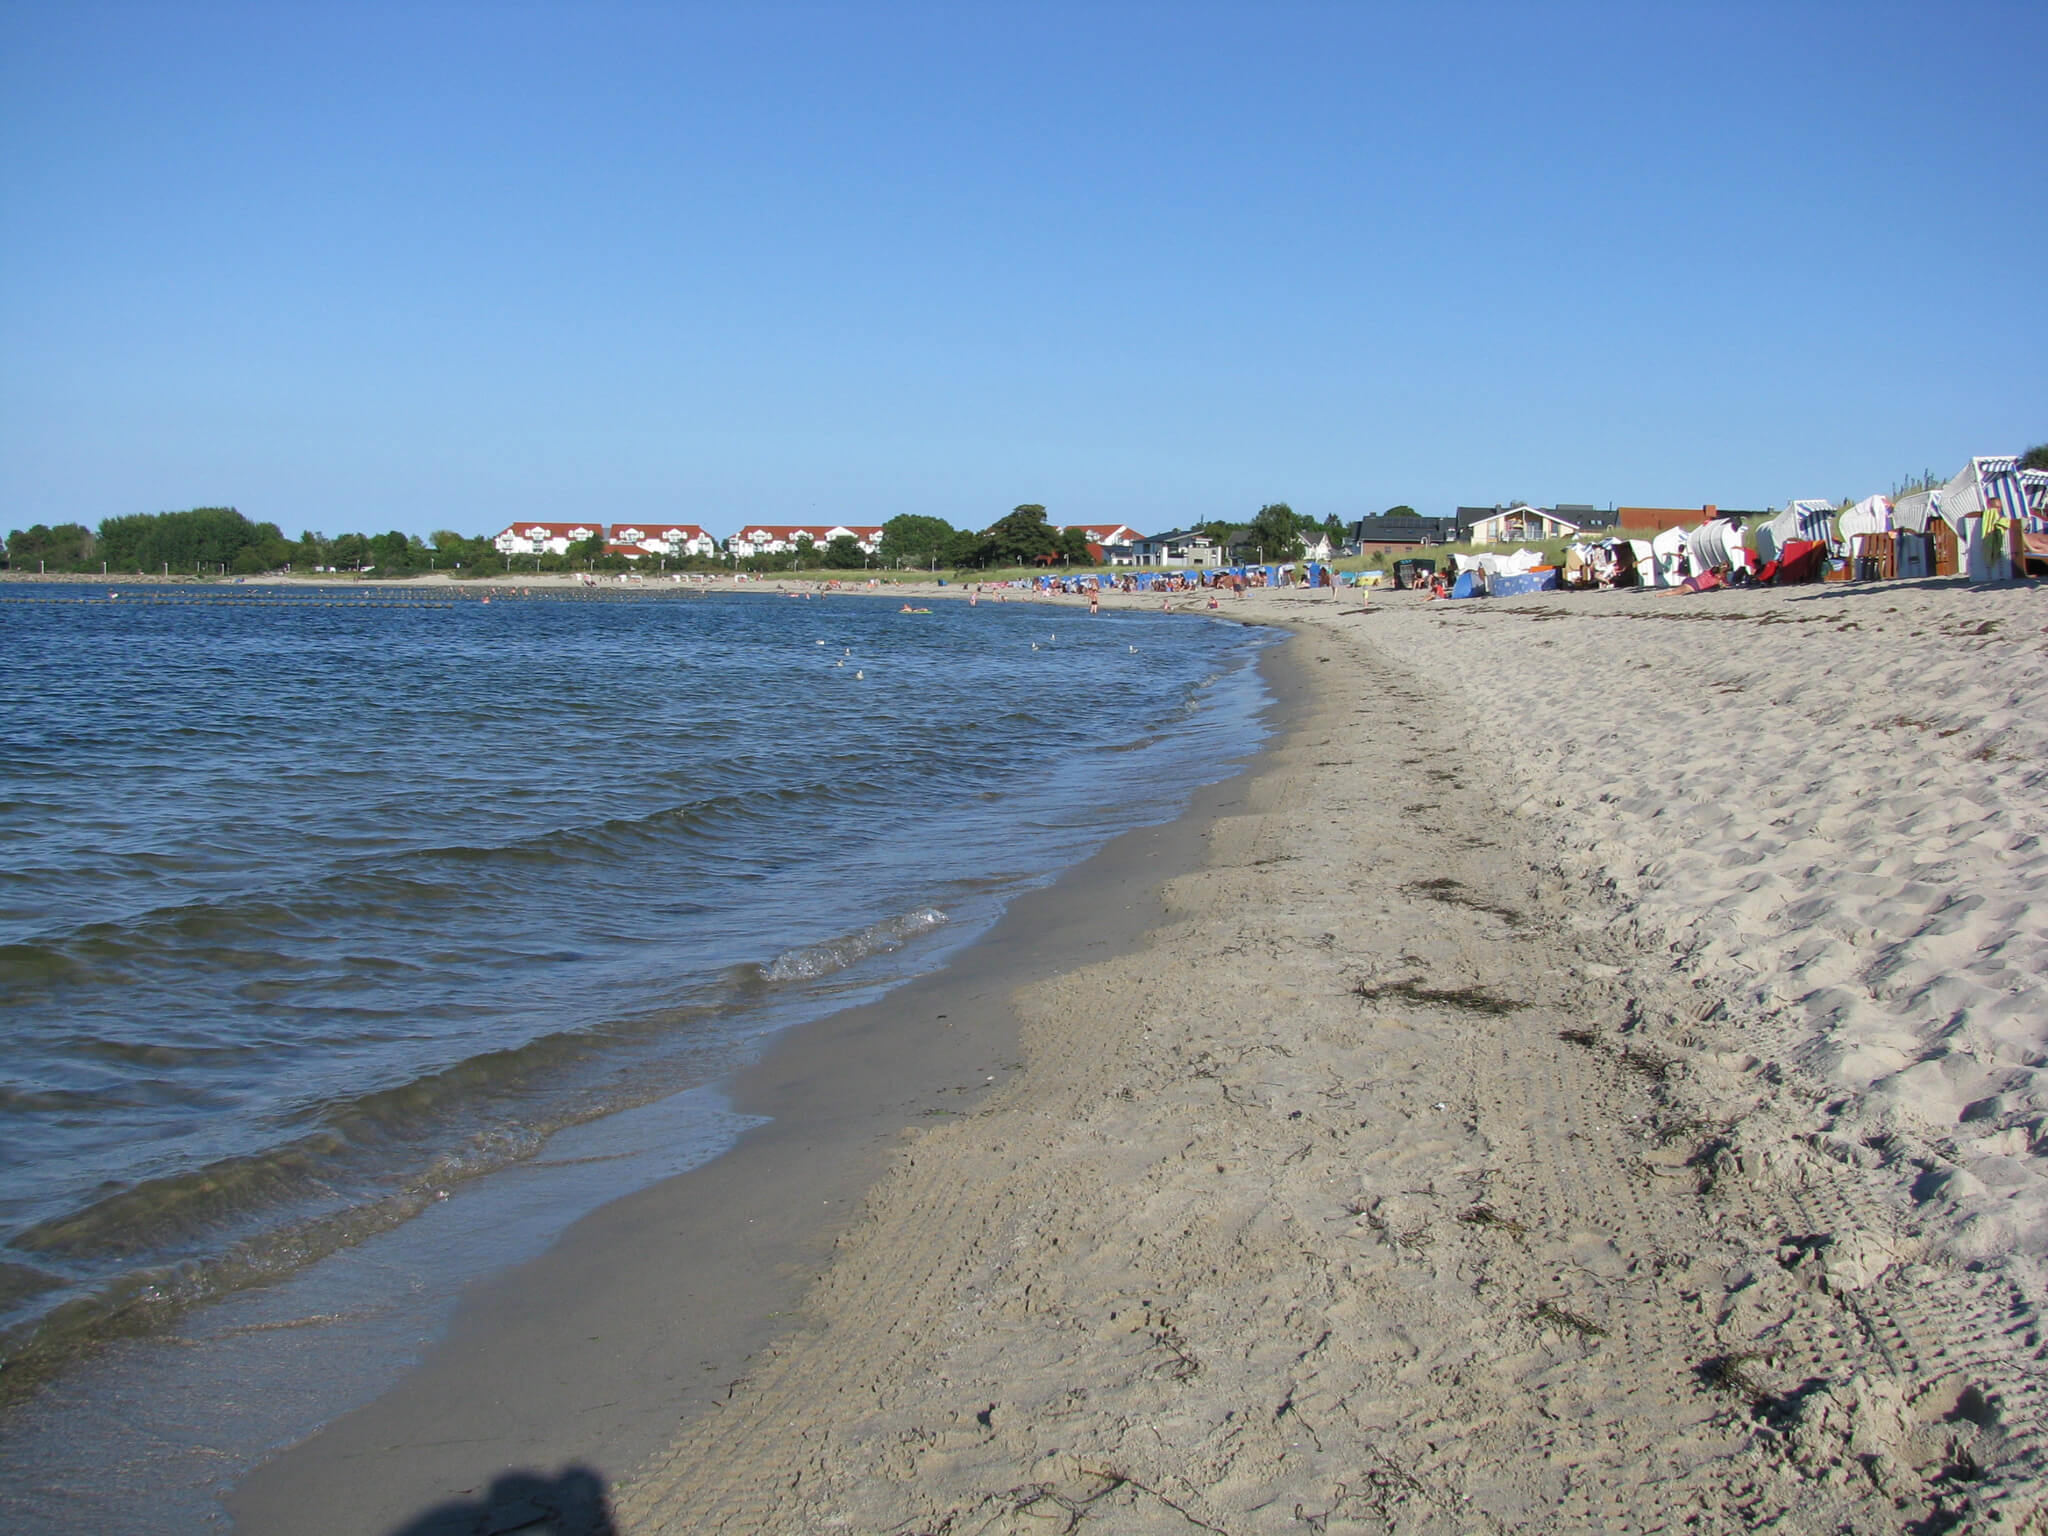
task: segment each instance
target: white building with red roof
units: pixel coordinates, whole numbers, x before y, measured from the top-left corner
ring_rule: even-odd
[[[1090,544],[1102,546],[1127,545],[1137,543],[1143,536],[1136,530],[1128,525],[1119,523],[1108,525],[1061,525],[1062,532],[1072,528],[1078,528]]]
[[[699,525],[662,520],[644,520],[636,522],[619,522],[612,526],[611,541],[630,557],[641,553],[675,556],[709,556],[717,554],[717,541]]]
[[[784,525],[747,524],[728,541],[728,550],[741,556],[791,553],[797,549],[799,539],[806,539],[820,551],[836,537],[851,536],[866,555],[875,553],[883,532],[879,525]]]
[[[495,537],[494,544],[500,553],[507,555],[565,554],[570,545],[606,535],[605,525],[593,522],[536,522],[515,523]]]

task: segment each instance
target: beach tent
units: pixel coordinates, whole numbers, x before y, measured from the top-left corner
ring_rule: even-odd
[[[2030,523],[2039,523],[2044,526],[2033,529],[2039,532],[2048,532],[2048,470],[2025,469],[2018,471]]]
[[[1767,560],[1777,557],[1789,543],[1796,541],[1817,543],[1831,547],[1836,544],[1833,503],[1820,499],[1795,499],[1760,531],[1757,543],[1758,553]]]
[[[1894,525],[1894,508],[1889,499],[1879,494],[1864,499],[1839,515],[1838,531],[1845,540],[1856,536],[1891,532]]]
[[[1742,528],[1737,524],[1717,519],[1687,533],[1685,543],[1694,572],[1701,572],[1747,566],[1747,554],[1742,542]]]
[[[1898,499],[1893,505],[1893,526],[1896,531],[1919,533],[1925,531],[1930,517],[1935,515],[1941,492],[1937,488],[1913,492]]]
[[[1864,498],[1840,514],[1838,521],[1839,532],[1853,559],[1856,579],[1889,579],[1896,574],[1893,532],[1894,509],[1889,499],[1879,494]]]
[[[1683,528],[1671,528],[1660,533],[1650,542],[1651,558],[1650,565],[1657,575],[1656,586],[1673,586],[1679,578],[1680,557],[1689,551],[1689,535]]]
[[[1939,514],[1942,489],[1937,487],[1911,493],[1898,499],[1893,506],[1893,527],[1898,539],[1898,574],[1906,578],[1956,574],[1957,567],[1955,535]]]
[[[1668,585],[1658,566],[1652,541],[1627,540],[1633,559],[1639,585],[1654,588]]]
[[[2023,562],[2022,570],[2025,575],[2048,575],[2048,470],[2020,470],[2019,477],[2025,508],[2019,515],[2018,540]]]
[[[1993,548],[2011,552],[2020,541],[2011,535],[2015,526],[2023,529],[2028,503],[2016,456],[1976,456],[1943,488],[1938,515],[1956,534],[1968,557],[1963,562],[1971,579],[2002,579],[2020,568],[2018,561],[2002,560],[2006,568],[1991,570],[1980,550]],[[1966,524],[1972,518],[1980,519],[1980,537],[1974,540]]]

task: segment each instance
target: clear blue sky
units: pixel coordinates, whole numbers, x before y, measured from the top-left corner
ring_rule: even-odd
[[[2048,6],[1036,4],[0,4],[0,529],[216,503],[298,530],[493,533],[515,517],[686,518],[724,536],[744,521],[879,521],[908,510],[979,528],[1023,500],[1066,522],[1117,518],[1149,531],[1284,500],[1316,516],[1509,500],[1748,507],[1885,490],[1901,475],[2048,440],[2048,127],[2037,79],[2048,50]]]

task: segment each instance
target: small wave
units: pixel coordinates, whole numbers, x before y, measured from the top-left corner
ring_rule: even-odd
[[[939,908],[927,906],[882,921],[836,939],[789,950],[757,970],[761,980],[772,983],[813,980],[841,971],[872,955],[893,951],[911,940],[946,924],[950,919]]]

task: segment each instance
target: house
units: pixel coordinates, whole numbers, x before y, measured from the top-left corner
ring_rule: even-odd
[[[1092,546],[1110,547],[1136,544],[1143,537],[1133,528],[1124,524],[1098,524],[1087,525],[1060,525],[1059,531],[1064,532],[1077,527],[1082,533],[1086,542]]]
[[[523,522],[510,526],[495,537],[494,546],[503,555],[566,554],[570,545],[605,536],[606,530],[602,523]]]
[[[1352,523],[1348,531],[1349,540],[1364,552],[1401,552],[1455,541],[1462,535],[1457,517],[1444,518],[1416,516],[1378,516],[1362,518]]]
[[[699,525],[664,521],[613,524],[611,540],[620,546],[634,546],[630,558],[642,553],[680,557],[685,556],[701,557],[717,554],[717,541]]]
[[[1226,550],[1200,531],[1193,529],[1179,529],[1134,540],[1130,547],[1133,552],[1133,563],[1141,565],[1204,567],[1222,565],[1227,559]]]
[[[1421,522],[1448,521],[1454,524],[1454,531],[1443,541],[1500,542],[1482,539],[1472,531],[1482,524],[1490,524],[1504,515],[1518,512],[1537,515],[1523,518],[1515,527],[1540,527],[1545,518],[1578,534],[1617,527],[1616,514],[1585,503],[1560,503],[1552,507],[1535,507],[1525,503],[1495,504],[1492,508],[1460,506],[1451,520],[1417,519]],[[1532,534],[1528,538],[1555,537],[1558,533]]]
[[[1523,504],[1498,510],[1476,520],[1469,526],[1468,539],[1475,544],[1530,542],[1561,537],[1574,537],[1582,531],[1580,525],[1560,516],[1555,512]]]
[[[1576,524],[1583,529],[1597,529],[1615,526],[1613,514],[1589,504],[1559,502],[1551,510],[1557,515]]]
[[[741,557],[792,553],[799,549],[799,541],[806,541],[820,551],[836,537],[848,536],[853,538],[864,554],[873,555],[881,542],[881,525],[780,525],[748,524],[728,541],[728,551]]]

